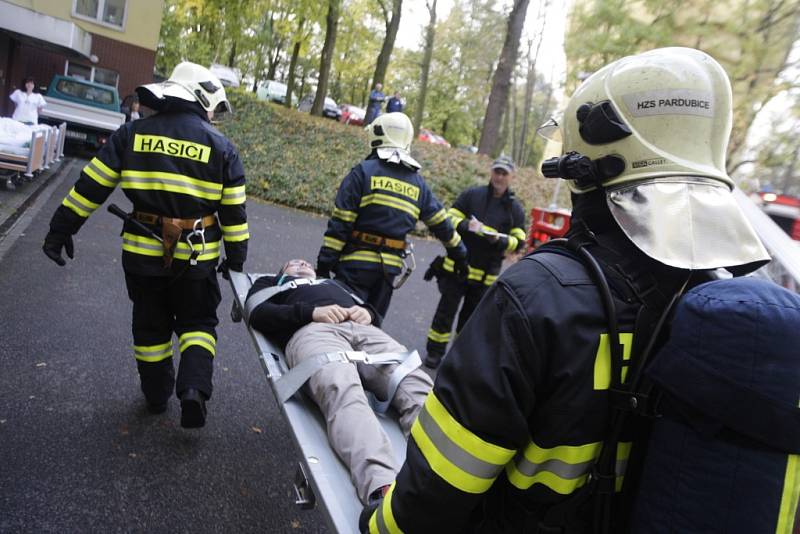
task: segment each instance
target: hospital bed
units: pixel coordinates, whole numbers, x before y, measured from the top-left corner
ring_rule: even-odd
[[[66,135],[66,122],[58,126],[39,125],[25,126],[30,133],[30,138],[22,138],[18,135],[5,137],[0,134],[0,169],[10,171],[12,181],[19,185],[19,174],[30,180],[39,171],[48,169],[53,162],[60,160],[63,155],[64,143]]]
[[[245,324],[255,346],[257,354],[271,389],[300,452],[300,456],[294,483],[296,504],[303,508],[320,507],[333,531],[345,534],[354,534],[358,532],[358,519],[362,509],[347,468],[339,459],[329,445],[325,421],[315,403],[301,389],[282,404],[279,384],[288,371],[283,351],[260,333],[249,327],[245,319]],[[247,293],[255,280],[264,275],[230,272],[230,281],[234,294],[232,319],[237,322],[242,321]],[[405,461],[406,441],[399,425],[393,416],[376,414],[391,442],[400,466]]]

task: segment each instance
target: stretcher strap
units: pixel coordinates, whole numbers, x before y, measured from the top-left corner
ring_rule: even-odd
[[[409,360],[416,360],[417,364],[415,368],[422,363],[416,350],[412,352],[369,354],[362,351],[342,351],[319,354],[306,359],[295,366],[274,383],[276,394],[280,403],[285,403],[298,390],[318,371],[330,363],[362,363],[374,365],[405,364]],[[395,380],[396,369],[390,378],[389,387],[389,402],[393,397],[398,385],[391,386],[396,381],[399,386],[399,383],[410,371],[406,371],[399,379]],[[397,368],[406,367],[401,365]]]
[[[333,280],[321,278],[312,280],[303,278],[298,278],[284,283],[280,285],[267,287],[256,292],[249,297],[245,303],[245,317],[248,321],[251,314],[259,305],[269,300],[278,294],[301,286],[310,285],[318,285],[326,283],[335,285],[345,292],[359,305],[364,305],[364,300],[352,293]]]
[[[404,353],[407,355],[406,359],[397,366],[392,372],[389,378],[387,389],[387,395],[386,400],[380,401],[372,392],[366,392],[373,410],[377,413],[385,413],[388,409],[396,393],[400,383],[407,375],[422,365],[421,359],[417,351],[415,350],[409,353]]]

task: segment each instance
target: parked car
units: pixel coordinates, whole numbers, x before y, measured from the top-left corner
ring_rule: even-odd
[[[341,111],[340,123],[362,126],[364,125],[366,110],[350,104],[342,104],[339,108]]]
[[[40,121],[47,124],[57,125],[63,122],[67,123],[66,139],[70,141],[85,144],[96,150],[105,143],[107,138],[125,122],[125,115],[120,112],[120,101],[116,87],[101,84],[63,75],[56,75],[50,83],[44,97],[47,104],[39,114]]]
[[[238,88],[240,85],[241,78],[238,70],[221,64],[212,64],[209,68],[212,74],[218,77],[223,86]]]
[[[342,113],[333,99],[329,97],[325,97],[322,116],[336,120],[340,119]],[[304,112],[310,112],[312,106],[315,98],[313,94],[309,94],[301,99],[298,105],[297,110]]]
[[[257,88],[256,94],[258,99],[285,104],[288,88],[285,84],[272,80],[270,80]]]
[[[443,145],[448,147],[452,146],[444,138],[434,133],[427,129],[422,128],[419,133],[418,140],[435,144]]]

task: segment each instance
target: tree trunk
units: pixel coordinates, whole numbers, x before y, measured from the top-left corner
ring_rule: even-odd
[[[436,14],[437,0],[432,0],[432,3],[426,3],[430,16],[430,21],[426,31],[423,58],[421,67],[419,95],[417,101],[413,123],[415,134],[418,134],[422,122],[428,86],[428,80],[432,57],[435,36]]]
[[[274,49],[274,55],[270,55],[269,60],[268,71],[266,77],[267,80],[274,80],[277,68],[280,62],[280,53],[282,49],[283,42],[281,41],[276,42]]]
[[[403,0],[392,0],[392,10],[391,19],[386,18],[386,35],[380,52],[377,60],[372,83],[373,88],[377,82],[383,84],[385,79],[386,74],[397,35],[400,22],[402,5]]]
[[[227,63],[228,67],[233,68],[235,67],[235,63],[237,46],[237,41],[234,39],[231,46]]]
[[[544,25],[546,21],[546,15],[551,0],[545,0],[543,4],[540,4],[536,18],[542,22],[538,32],[536,49],[532,57],[531,55],[532,41],[528,42],[528,69],[526,81],[524,104],[521,131],[519,137],[519,147],[516,158],[518,164],[522,164],[523,155],[526,153],[526,148],[533,94],[536,80],[536,66],[543,39]]]
[[[341,0],[329,0],[328,7],[328,12],[326,18],[326,31],[323,49],[321,56],[318,85],[314,101],[311,110],[312,115],[321,116],[323,110],[325,97],[327,96],[328,82],[335,46],[339,18],[340,4]]]
[[[289,109],[291,106],[292,98],[295,82],[295,72],[301,46],[302,31],[305,21],[305,17],[299,17],[298,26],[296,34],[296,39],[294,43],[291,57],[287,79],[287,91],[285,105]]]
[[[479,146],[479,153],[496,156],[499,149],[498,144],[498,136],[508,98],[511,77],[517,58],[520,38],[526,17],[529,0],[515,0],[508,21],[507,32],[500,58],[492,80],[492,86],[486,110]]]

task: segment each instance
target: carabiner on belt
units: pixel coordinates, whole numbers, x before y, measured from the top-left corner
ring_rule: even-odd
[[[197,257],[204,254],[206,249],[205,230],[203,223],[202,218],[199,218],[194,221],[193,229],[185,238],[190,251],[189,263],[193,266],[197,265]],[[200,248],[199,252],[195,247],[195,245],[191,240],[195,237],[199,235],[200,241]]]

